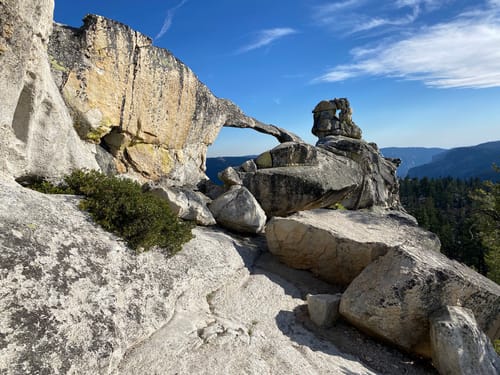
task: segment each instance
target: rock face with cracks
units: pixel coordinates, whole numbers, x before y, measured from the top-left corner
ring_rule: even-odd
[[[95,15],[88,15],[84,20],[84,25],[78,29],[56,24],[49,45],[52,72],[67,105],[71,111],[74,125],[82,139],[96,143],[100,143],[112,153],[119,171],[135,173],[147,179],[157,180],[162,177],[167,177],[179,184],[195,184],[204,177],[205,162],[207,147],[214,141],[222,126],[231,126],[252,128],[276,136],[280,141],[301,140],[296,136],[278,127],[264,124],[243,114],[237,106],[227,100],[216,98],[188,67],[166,50],[153,46],[150,38],[120,23]]]
[[[0,169],[18,177],[26,175],[41,175],[51,177],[58,177],[67,173],[73,168],[100,168],[99,163],[106,164],[106,153],[94,145],[82,143],[73,127],[73,122],[62,98],[52,78],[47,53],[47,44],[52,28],[52,14],[54,6],[54,0],[29,1],[5,0],[0,2],[0,134]]]

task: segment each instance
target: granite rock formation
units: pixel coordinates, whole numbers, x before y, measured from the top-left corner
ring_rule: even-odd
[[[255,169],[248,169],[248,162],[237,169],[238,178],[234,178],[234,172],[225,171],[224,176],[232,175],[230,184],[240,182],[255,196],[268,216],[285,216],[298,211],[330,207],[338,203],[349,209],[357,209],[375,206],[399,210],[399,186],[396,176],[397,160],[384,158],[375,144],[366,142],[360,139],[361,133],[358,127],[352,122],[349,102],[345,99],[335,99],[331,101],[323,101],[318,104],[315,110],[313,132],[321,136],[316,146],[295,142],[286,142],[258,156],[253,163]],[[347,124],[338,131],[318,131],[318,114],[322,111],[337,111],[332,106],[341,109],[342,124]]]
[[[248,374],[339,373],[346,371],[362,374],[376,374],[352,355],[341,352],[330,341],[319,338],[297,321],[293,311],[303,304],[300,292],[293,283],[305,278],[288,270],[289,281],[266,269],[276,267],[257,259],[264,245],[256,239],[235,238],[218,229],[198,228],[194,230],[195,237],[177,256],[169,258],[159,250],[138,254],[125,247],[123,242],[90,221],[88,215],[77,208],[78,199],[70,196],[49,196],[23,188],[10,179],[5,179],[0,170],[0,309],[0,373],[8,375],[58,373],[99,374],[198,374],[241,373],[242,369]],[[397,361],[393,354],[387,353],[380,365]],[[314,290],[314,282],[308,279],[308,290]]]
[[[361,129],[352,121],[352,110],[349,101],[345,98],[337,98],[329,101],[323,100],[313,109],[314,125],[313,123],[312,133],[321,139],[327,136],[343,136],[356,139],[361,139],[362,135]],[[337,115],[337,111],[339,111],[338,117]]]
[[[472,311],[481,330],[492,340],[500,338],[500,286],[464,265],[449,259],[439,252],[429,251],[409,244],[405,244],[391,249],[384,256],[380,257],[365,268],[363,272],[351,283],[343,294],[340,306],[341,315],[360,329],[390,342],[406,350],[428,357],[432,356],[430,340],[430,316],[446,306],[461,306]]]
[[[300,212],[285,218],[278,217],[272,218],[266,227],[266,236],[269,249],[281,261],[293,268],[309,270],[322,279],[333,284],[347,286],[372,262],[396,246],[410,242],[419,246],[426,251],[439,251],[440,243],[437,236],[418,227],[415,222],[410,221],[406,215],[388,212],[377,212],[319,209],[308,211]]]
[[[316,295],[308,294],[307,297],[307,301],[308,311],[311,321],[319,327],[327,328],[332,326],[337,321],[340,316],[339,311],[339,307],[341,299],[341,293],[336,294],[314,294]]]
[[[343,321],[321,331],[310,322],[304,302],[307,293],[332,295],[343,289],[315,278],[311,273],[283,266],[268,252],[262,235],[246,237],[216,228],[194,228],[195,237],[174,258],[157,249],[144,253],[133,253],[122,241],[93,223],[89,215],[78,209],[79,197],[45,195],[21,187],[14,178],[28,175],[59,177],[74,168],[86,167],[120,172],[139,179],[159,180],[157,186],[192,184],[214,199],[211,208],[220,224],[235,230],[260,232],[267,218],[252,193],[272,216],[340,203],[349,208],[373,207],[373,212],[328,212],[322,224],[289,225],[287,219],[275,218],[267,236],[290,248],[288,241],[310,230],[309,252],[323,250],[312,260],[303,255],[312,270],[335,258],[327,247],[350,248],[352,255],[336,263],[337,269],[350,271],[352,280],[340,301],[340,313],[355,326],[410,351],[439,358],[430,340],[437,310],[450,305],[461,305],[473,312],[479,328],[492,340],[500,335],[500,287],[433,250],[437,246],[433,236],[419,237],[410,218],[400,213],[379,211],[399,208],[394,160],[383,159],[375,144],[363,142],[346,98],[322,102],[314,111],[314,131],[321,138],[315,147],[302,143],[298,137],[276,126],[263,124],[243,114],[233,103],[214,97],[189,69],[167,51],[151,46],[151,40],[119,23],[97,16],[88,16],[80,30],[56,24],[48,56],[47,45],[51,27],[52,0],[2,0],[0,8],[0,268],[0,373],[8,375],[56,373],[125,374],[160,373],[215,373],[284,374],[297,373],[422,374],[432,371],[412,363],[404,354],[372,342]],[[228,192],[203,179],[205,151],[222,126],[249,127],[275,136],[284,144],[223,174]],[[163,192],[180,216],[213,224],[203,195],[171,186]],[[316,305],[317,321],[330,324],[334,305]]]
[[[6,0],[0,2],[0,170],[4,170],[17,177],[28,175],[41,175],[49,177],[59,177],[73,168],[100,168],[98,160],[104,165],[106,157],[96,146],[82,143],[73,127],[73,123],[59,92],[51,76],[47,51],[47,44],[52,28],[52,15],[54,4],[53,0],[30,1]]]
[[[188,67],[166,50],[153,46],[150,38],[120,23],[95,15],[87,15],[82,27],[78,29],[56,24],[50,40],[49,49],[52,72],[67,105],[71,111],[74,125],[82,139],[102,145],[114,155],[118,171],[136,174],[146,179],[156,180],[166,177],[176,184],[195,184],[204,178],[205,161],[207,148],[216,138],[222,126],[248,127],[276,136],[280,141],[299,140],[296,136],[279,127],[263,124],[243,114],[239,108],[228,100],[216,98]]]

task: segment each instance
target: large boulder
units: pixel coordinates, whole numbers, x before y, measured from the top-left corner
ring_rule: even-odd
[[[217,224],[212,214],[208,208],[208,205],[212,200],[200,192],[187,187],[179,187],[157,186],[153,185],[148,189],[152,194],[157,196],[166,201],[172,211],[179,217],[185,220],[191,221],[195,221],[197,224],[207,226]]]
[[[332,155],[325,151],[318,150],[316,165],[298,165],[286,167],[273,167],[271,163],[265,168],[260,168],[255,172],[249,172],[239,171],[244,186],[254,195],[268,216],[284,216],[299,211],[330,206],[345,199],[357,190],[362,179],[362,174],[355,162]],[[263,166],[265,158],[258,156],[259,163]]]
[[[372,261],[385,254],[393,247],[406,243],[410,243],[432,251],[439,251],[440,243],[437,236],[418,227],[410,216],[400,213],[317,209],[309,211],[300,212],[285,218],[279,217],[272,218],[266,227],[266,236],[270,252],[277,256],[284,263],[293,268],[310,270],[316,275],[329,282],[346,286],[360,274]]]
[[[431,358],[430,331],[429,320],[432,314],[446,306],[462,306],[472,311],[480,328],[492,340],[500,338],[500,286],[469,268],[455,261],[450,260],[440,253],[405,244],[392,249],[386,254],[370,264],[349,286],[343,294],[340,306],[340,313],[355,326],[364,331],[386,340],[404,349]]]
[[[245,233],[258,233],[263,231],[267,219],[265,213],[253,196],[247,189],[241,186],[235,185],[226,192],[212,202],[209,207],[218,224],[234,231]]]
[[[431,328],[430,333],[433,363],[442,375],[470,375],[474,374],[489,375],[496,375],[500,374],[500,358],[495,351],[491,342],[482,331],[478,327],[472,311],[456,306],[446,306],[445,308],[437,312],[431,316],[430,323]]]
[[[316,148],[306,143],[286,142],[279,145],[269,151],[263,153],[256,158],[255,163],[257,167],[262,169],[269,168],[288,167],[297,166],[318,165],[317,151]]]
[[[0,2],[0,134],[0,169],[6,171],[16,177],[31,175],[51,177],[60,177],[74,168],[87,168],[100,169],[96,159],[105,158],[102,151],[94,145],[86,144],[80,140],[73,127],[73,122],[52,77],[47,52],[47,44],[52,28],[53,0],[30,1],[26,0],[6,0]]]

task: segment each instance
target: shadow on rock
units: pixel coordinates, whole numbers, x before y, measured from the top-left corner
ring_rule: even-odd
[[[411,356],[385,344],[379,342],[365,335],[341,319],[332,328],[322,328],[315,325],[309,318],[306,305],[300,305],[292,311],[281,311],[276,317],[276,324],[281,331],[297,344],[309,347],[312,351],[321,351],[330,355],[339,355],[347,359],[358,360],[377,373],[393,375],[408,374],[413,375],[438,374],[429,361]],[[345,368],[343,374],[353,374],[349,369]]]

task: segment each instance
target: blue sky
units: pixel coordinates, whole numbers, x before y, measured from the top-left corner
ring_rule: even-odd
[[[500,0],[395,0],[391,1],[359,0],[328,1],[324,0],[133,0],[56,0],[55,21],[78,27],[86,13],[95,13],[120,21],[153,38],[155,45],[168,49],[189,66],[217,96],[232,100],[248,114],[264,122],[287,128],[312,144],[317,140],[310,132],[312,125],[312,109],[321,100],[347,96],[354,110],[353,119],[363,129],[363,138],[377,143],[380,147],[401,146],[450,147],[472,145],[492,140],[500,140]],[[255,154],[276,145],[272,138],[248,130],[224,129],[215,144],[209,149],[209,156]]]

